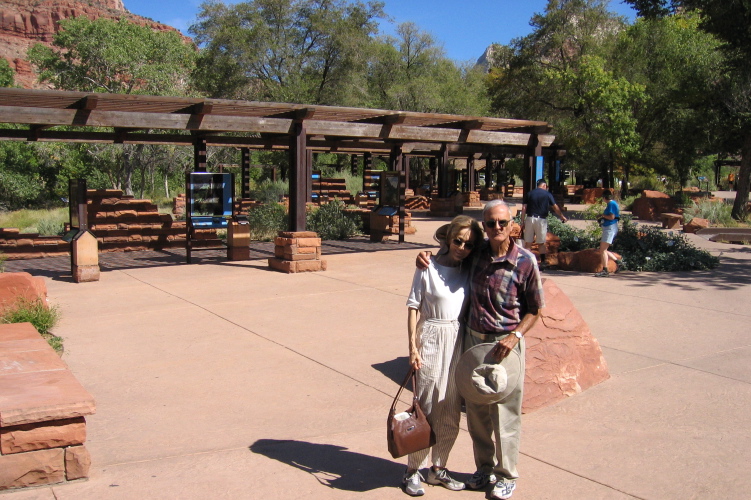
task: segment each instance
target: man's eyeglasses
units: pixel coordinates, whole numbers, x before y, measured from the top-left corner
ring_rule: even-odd
[[[473,243],[468,241],[464,241],[458,238],[452,239],[452,243],[456,246],[460,248],[464,248],[471,251],[474,247]]]
[[[498,228],[503,228],[507,227],[510,222],[510,220],[488,220],[484,221],[484,223],[488,228],[495,229],[497,224]]]

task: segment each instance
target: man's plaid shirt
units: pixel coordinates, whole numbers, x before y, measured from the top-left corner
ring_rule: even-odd
[[[506,255],[498,258],[493,258],[489,242],[485,242],[473,260],[470,291],[469,327],[481,333],[504,333],[513,331],[527,312],[541,309],[545,305],[544,301],[542,283],[535,256],[530,251],[517,246],[512,238],[510,248]]]

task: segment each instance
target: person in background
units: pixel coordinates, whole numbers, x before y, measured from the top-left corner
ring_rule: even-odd
[[[441,248],[436,256],[431,258],[427,269],[416,269],[407,305],[408,309],[408,331],[410,364],[417,372],[417,385],[415,393],[436,436],[436,442],[433,447],[410,454],[406,471],[403,477],[404,491],[411,496],[419,496],[425,494],[421,482],[424,478],[419,471],[431,456],[432,465],[428,473],[427,482],[434,485],[441,485],[453,491],[463,490],[465,485],[451,477],[446,467],[449,454],[458,435],[460,418],[461,402],[454,380],[456,365],[461,354],[462,338],[459,319],[465,309],[469,286],[469,261],[465,261],[483,240],[482,229],[476,220],[461,214],[450,223],[439,228],[434,237],[440,244]]]
[[[622,260],[617,258],[617,256],[608,250],[618,232],[618,222],[620,218],[620,210],[617,202],[612,199],[612,192],[606,188],[603,192],[602,197],[606,204],[603,214],[597,219],[602,227],[602,238],[599,246],[599,250],[603,267],[603,270],[595,274],[596,277],[609,277],[609,272],[607,267],[609,259],[615,260],[616,268],[615,272],[617,273],[622,265]]]
[[[547,217],[551,208],[564,224],[568,220],[562,213],[551,193],[547,189],[547,184],[543,179],[537,180],[537,187],[529,192],[524,198],[521,213],[520,222],[523,228],[524,246],[528,250],[535,241],[539,245],[540,263],[540,268],[544,269],[547,265],[547,248],[546,244],[547,226]]]

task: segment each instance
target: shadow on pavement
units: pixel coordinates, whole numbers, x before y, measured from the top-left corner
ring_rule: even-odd
[[[399,357],[392,360],[371,365],[375,369],[397,384],[401,384],[405,377],[409,368],[409,359],[406,355],[402,357]]]
[[[404,470],[404,465],[383,459],[350,451],[345,447],[328,444],[319,444],[302,441],[288,440],[260,439],[249,447],[251,451],[307,472],[314,476],[321,485],[339,490],[363,492],[386,487],[398,487]]]

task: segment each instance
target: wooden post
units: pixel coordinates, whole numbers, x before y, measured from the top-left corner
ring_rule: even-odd
[[[449,195],[449,168],[448,149],[446,143],[442,143],[440,151],[440,155],[438,158],[438,198],[447,198]]]
[[[468,182],[467,189],[470,193],[476,190],[475,177],[475,172],[474,155],[467,156],[467,171]]]
[[[289,150],[290,166],[290,175],[289,222],[289,230],[293,232],[305,231],[306,225],[306,215],[307,187],[309,174],[306,163],[307,157],[306,149],[307,143],[304,122],[297,122],[293,124],[293,132],[290,137],[290,146]]]
[[[250,198],[250,155],[249,148],[241,148],[241,198],[246,199]]]
[[[207,143],[205,139],[201,138],[196,138],[194,141],[194,172],[207,172]]]

